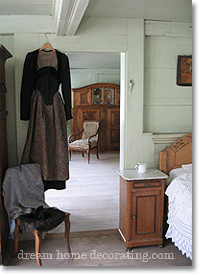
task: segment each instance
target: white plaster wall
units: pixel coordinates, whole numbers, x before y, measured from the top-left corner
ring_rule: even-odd
[[[142,161],[142,143],[143,121],[143,90],[144,70],[143,72],[144,64],[144,22],[140,19],[135,20],[128,20],[127,37],[126,65],[125,82],[126,86],[124,96],[124,103],[122,100],[120,104],[125,106],[124,111],[124,128],[120,136],[121,140],[120,147],[121,150],[124,155],[124,163],[120,162],[120,169],[124,168],[129,169],[134,168],[136,163]],[[131,94],[129,91],[129,84],[130,80],[133,80],[134,85]]]
[[[94,83],[102,83],[100,82],[108,83],[112,83],[118,85],[120,85],[120,70],[108,69],[72,69],[70,70],[71,76],[71,82],[72,88],[77,88],[81,87]]]
[[[177,65],[177,59],[178,55],[192,55],[192,40],[188,37],[181,37],[145,36],[145,58],[144,71],[145,69],[144,79],[145,83],[144,88],[144,132],[163,133],[186,132],[192,131],[192,86],[180,86],[176,85]]]
[[[169,22],[163,22],[145,21],[145,36],[144,59],[144,111],[142,143],[143,157],[143,161],[148,163],[148,167],[158,167],[158,155],[159,151],[170,145],[179,138],[187,133],[192,131],[192,87],[181,87],[176,85],[176,78],[177,56],[180,55],[192,55],[192,24],[187,23]]]
[[[76,36],[72,37],[57,37],[55,34],[55,27],[51,21],[51,18],[46,16],[37,18],[30,16],[26,16],[26,18],[19,16],[0,16],[0,21],[1,25],[0,29],[0,33],[14,33],[14,54],[16,63],[15,70],[15,88],[16,110],[17,141],[18,161],[19,164],[26,139],[26,135],[28,127],[28,121],[20,121],[20,92],[21,82],[24,60],[27,53],[41,47],[46,42],[45,33],[50,31],[49,40],[53,47],[63,52],[71,51],[78,52],[112,52],[119,53],[126,50],[126,33],[124,33],[124,29],[126,29],[127,19],[117,20],[120,27],[113,32],[113,26],[116,22],[116,20],[112,20],[110,26],[106,21],[104,25],[100,20],[99,22],[95,21],[95,29],[93,25],[88,30],[88,23],[86,29],[83,21],[82,28]],[[97,74],[97,78],[101,81],[106,80],[107,74],[101,72]],[[116,79],[116,73],[112,76]],[[90,20],[89,19],[89,24],[93,24]],[[96,78],[92,75],[93,80]],[[26,20],[27,24],[24,24]],[[117,78],[119,78],[118,74]]]
[[[120,135],[120,169],[132,169],[138,161],[146,161],[149,167],[155,167],[154,156],[154,145],[152,137],[154,133],[143,133],[144,95],[144,40],[145,34],[149,36],[148,31],[144,27],[144,23],[142,19],[120,19],[112,18],[103,20],[94,18],[84,18],[78,31],[75,36],[59,37],[55,36],[55,27],[50,16],[27,16],[23,17],[19,16],[0,16],[0,34],[14,34],[13,41],[14,39],[13,52],[15,63],[15,98],[16,108],[15,112],[16,116],[12,118],[16,120],[17,144],[18,162],[20,162],[23,148],[25,143],[28,124],[26,121],[20,121],[19,116],[20,104],[20,90],[23,66],[25,57],[27,53],[41,47],[46,42],[45,33],[50,31],[49,40],[55,49],[65,52],[69,51],[86,52],[109,52],[122,53],[122,67],[120,84],[121,88]],[[171,30],[171,25],[162,24],[162,26],[154,26],[153,30],[155,34],[165,32]],[[133,79],[134,85],[132,93],[129,93],[129,81]],[[179,24],[178,27],[184,35],[185,24]]]

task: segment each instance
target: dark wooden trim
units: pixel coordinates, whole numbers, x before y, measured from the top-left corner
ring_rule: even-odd
[[[6,122],[6,118],[8,114],[8,111],[4,108],[6,108],[6,98],[5,93],[7,90],[5,84],[5,62],[7,59],[12,57],[12,56],[6,48],[1,44],[0,45],[0,79],[1,83],[0,88],[0,103],[1,101],[0,110],[0,135],[1,139],[0,146],[0,153],[1,151],[0,158],[0,264],[5,265],[7,265],[9,261],[10,255],[10,253],[12,246],[10,243],[9,234],[9,224],[8,220],[7,213],[4,206],[1,190],[4,174],[7,168],[7,143]]]

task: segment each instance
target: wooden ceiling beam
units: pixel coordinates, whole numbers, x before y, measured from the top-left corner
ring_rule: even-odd
[[[54,1],[53,10],[53,18],[55,22],[56,26],[57,34],[58,36],[67,35],[75,35],[76,32],[84,14],[90,0],[56,0]]]

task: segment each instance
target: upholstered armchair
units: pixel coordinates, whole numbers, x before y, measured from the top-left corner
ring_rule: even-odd
[[[94,149],[96,149],[96,153],[98,160],[99,158],[98,152],[99,126],[99,121],[85,121],[83,124],[83,128],[81,132],[77,133],[72,133],[68,138],[68,146],[69,156],[69,160],[71,160],[71,151],[78,151],[82,152],[82,156],[84,157],[84,152],[87,152],[88,160],[88,164],[90,161],[90,151]],[[76,135],[79,139],[75,139]],[[82,135],[81,139],[80,137]]]

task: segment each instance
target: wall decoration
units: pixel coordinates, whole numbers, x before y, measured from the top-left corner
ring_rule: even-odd
[[[177,85],[184,86],[192,86],[192,55],[188,56],[184,55],[185,56],[181,55],[178,56],[177,65]]]

